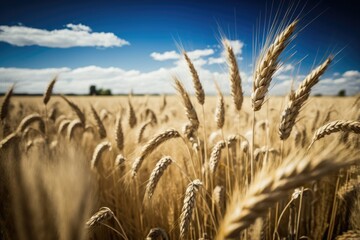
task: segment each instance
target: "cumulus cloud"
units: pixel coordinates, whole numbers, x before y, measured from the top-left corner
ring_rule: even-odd
[[[119,47],[130,44],[129,42],[116,36],[114,33],[98,32],[92,32],[92,29],[86,25],[80,24],[75,25],[70,23],[66,25],[66,28],[62,29],[48,30],[35,28],[24,26],[12,26],[0,25],[0,41],[8,43],[17,46],[29,46],[36,45],[45,47],[58,48],[83,47]]]
[[[175,51],[167,51],[163,53],[154,52],[149,55],[155,60],[158,61],[162,61],[178,59],[181,56]]]
[[[180,59],[181,55],[175,51],[174,50],[172,51],[166,51],[162,53],[154,52],[149,55],[153,58],[153,59],[157,61],[176,60]],[[196,60],[202,57],[205,57],[214,54],[214,50],[209,48],[207,49],[198,49],[191,51],[187,52],[187,54],[192,60]]]
[[[240,57],[242,53],[242,48],[244,47],[244,43],[242,41],[238,40],[227,40],[230,45],[232,48],[235,55],[237,55],[240,60],[242,60],[242,58]],[[226,62],[226,52],[224,49],[221,53],[221,56],[216,58],[217,57],[210,57],[208,61],[209,66],[210,65],[215,64],[222,64]]]

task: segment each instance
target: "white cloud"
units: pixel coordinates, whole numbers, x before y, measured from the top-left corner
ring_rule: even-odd
[[[346,71],[343,75],[343,77],[352,78],[360,78],[360,73],[359,71],[351,70],[350,71]]]
[[[36,93],[43,92],[49,82],[54,76],[59,75],[59,79],[54,88],[54,93],[79,93],[86,94],[90,85],[95,85],[99,88],[107,88],[111,89],[113,93],[128,93],[132,89],[137,93],[175,93],[172,76],[178,76],[190,93],[194,92],[190,75],[184,61],[178,61],[177,64],[170,68],[162,68],[147,72],[143,72],[136,70],[126,70],[116,67],[109,67],[105,68],[97,66],[89,66],[71,69],[72,68],[25,69],[27,68],[0,68],[0,92],[5,92],[12,83],[16,82],[15,92],[21,92]],[[340,89],[345,89],[348,95],[359,93],[360,89],[360,77],[354,78],[346,72],[335,78],[327,78],[321,79],[317,85],[313,88],[313,93],[329,94],[336,95]],[[227,72],[223,72],[211,71],[205,68],[207,66],[204,59],[200,58],[193,62],[197,68],[205,92],[215,94],[214,79],[218,82],[224,94],[229,94],[229,80]],[[283,95],[288,94],[292,80],[291,74],[287,75],[281,75],[275,78],[271,86],[270,95]],[[245,95],[250,95],[251,91],[251,73],[240,72],[243,80],[243,90]],[[276,80],[283,76],[281,81]],[[296,83],[295,88],[299,85]]]
[[[242,55],[242,48],[244,47],[244,43],[242,41],[238,40],[227,40],[230,45],[231,46],[234,53],[239,58],[237,59],[242,60],[241,53]],[[216,58],[212,57],[209,58],[208,63],[209,65],[216,64],[222,64],[226,62],[226,53],[224,49],[221,53],[221,56]]]
[[[75,31],[83,31],[90,32],[92,31],[91,28],[85,25],[81,24],[76,24],[78,25],[73,24],[69,23],[71,24],[67,24],[66,27]]]
[[[129,42],[116,36],[114,33],[96,32],[92,32],[91,28],[82,24],[67,24],[65,29],[60,29],[50,30],[40,29],[23,26],[12,26],[0,25],[0,41],[8,43],[17,46],[27,46],[36,45],[45,47],[58,48],[81,47],[119,47],[130,44]]]
[[[181,56],[175,51],[167,51],[163,53],[154,52],[149,55],[155,60],[158,61],[162,61],[178,59]]]
[[[174,50],[172,51],[166,51],[162,53],[154,52],[149,55],[155,60],[158,61],[172,60],[176,60],[180,59],[181,55],[175,51]],[[202,57],[205,57],[214,54],[214,50],[209,48],[207,49],[199,49],[192,51],[187,52],[187,54],[192,61],[196,60]]]

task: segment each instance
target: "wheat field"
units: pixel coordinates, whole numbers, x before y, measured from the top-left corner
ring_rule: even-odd
[[[0,171],[1,184],[0,237],[6,239],[260,239],[360,239],[360,203],[359,180],[360,126],[359,97],[310,97],[311,92],[334,57],[329,57],[311,71],[300,84],[285,97],[274,97],[267,94],[274,74],[279,67],[279,56],[287,46],[298,21],[294,21],[282,30],[263,51],[256,64],[251,97],[244,96],[237,61],[229,44],[224,39],[223,44],[227,52],[231,96],[224,95],[219,87],[217,96],[207,96],[191,59],[183,52],[193,80],[195,95],[189,95],[180,78],[173,81],[178,94],[169,96],[79,97],[51,95],[56,79],[50,82],[42,97],[13,97],[11,88],[2,99],[1,116]]]

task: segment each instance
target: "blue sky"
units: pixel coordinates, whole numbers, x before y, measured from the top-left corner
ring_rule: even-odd
[[[254,58],[252,51],[254,31],[264,31],[266,25],[279,7],[281,1],[232,1],[228,0],[218,1],[54,1],[28,1],[6,0],[0,2],[0,92],[5,92],[9,85],[16,82],[15,92],[41,93],[54,76],[58,75],[59,79],[54,91],[60,93],[87,93],[90,85],[112,89],[113,93],[128,93],[132,88],[135,93],[173,93],[172,76],[177,75],[191,89],[190,75],[179,54],[178,43],[187,51],[197,67],[205,89],[209,93],[214,93],[214,80],[218,81],[223,91],[227,93],[229,89],[226,69],[219,40],[222,32],[230,39],[237,54],[243,82],[245,94],[249,95],[251,91],[251,75]],[[314,91],[329,94],[336,94],[340,88],[346,89],[349,94],[360,93],[360,31],[358,26],[360,6],[356,1],[323,1],[307,0],[294,3],[292,14],[301,18],[296,37],[282,57],[283,65],[272,84],[272,94],[287,94],[292,80],[301,81],[314,65],[319,64],[330,54],[337,54],[334,62]],[[287,9],[290,4],[283,1],[283,9]],[[294,19],[288,16],[287,22]]]

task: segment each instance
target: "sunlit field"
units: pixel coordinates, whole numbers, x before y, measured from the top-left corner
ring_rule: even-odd
[[[312,239],[333,238],[342,234],[358,234],[359,225],[358,162],[360,140],[357,134],[344,129],[318,140],[307,150],[316,130],[328,122],[359,118],[359,101],[354,97],[311,97],[302,110],[288,139],[281,141],[278,133],[280,118],[286,99],[282,97],[271,97],[256,114],[256,122],[253,130],[251,99],[246,97],[241,112],[235,110],[231,97],[224,97],[224,125],[218,129],[217,103],[219,96],[205,96],[204,115],[195,97],[191,98],[198,114],[199,128],[191,134],[183,130],[188,121],[179,96],[79,97],[67,97],[70,101],[76,104],[85,116],[85,124],[77,124],[79,117],[61,97],[53,96],[45,109],[41,97],[12,97],[5,123],[2,128],[4,138],[1,142],[1,192],[2,236],[6,239],[145,239],[178,239],[181,235],[185,239],[224,239],[224,235],[236,230],[242,239],[298,238],[306,236]],[[134,164],[152,143],[154,145],[134,174]],[[106,134],[99,132],[99,123],[103,125]],[[92,105],[98,116],[98,121],[90,109]],[[251,172],[251,154],[253,158],[253,180]],[[250,145],[254,134],[254,150]],[[169,135],[164,138],[158,136],[164,133]],[[31,116],[40,116],[31,122]]]

